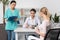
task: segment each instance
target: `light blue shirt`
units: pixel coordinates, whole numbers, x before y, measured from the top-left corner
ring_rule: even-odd
[[[13,11],[9,8],[8,8],[5,13],[5,14],[4,18],[7,19],[12,16],[17,16],[19,20],[19,17],[20,19],[19,12],[17,9],[15,9]],[[17,22],[15,22],[7,21],[5,26],[5,30],[15,30],[17,27]]]
[[[29,26],[34,25],[38,25],[39,26],[40,25],[40,21],[38,17],[35,16],[33,20],[31,17],[31,16],[27,18],[23,26],[24,27],[26,27],[27,24]]]

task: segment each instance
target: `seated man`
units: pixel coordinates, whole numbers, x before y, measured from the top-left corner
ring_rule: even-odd
[[[36,13],[36,10],[35,9],[32,9],[30,10],[30,17],[27,18],[23,26],[24,28],[31,28],[31,29],[34,29],[36,27],[40,25],[40,20],[38,19],[38,17],[35,16]],[[26,38],[28,37],[29,35],[32,35],[37,37],[39,37],[39,35],[36,35],[36,34],[28,34],[26,35]],[[26,39],[27,40],[27,39]]]
[[[35,16],[36,12],[36,10],[35,9],[31,9],[30,12],[30,17],[27,18],[23,26],[23,27],[28,28],[32,28],[33,29],[35,27],[40,25],[40,19],[39,21],[38,17]]]

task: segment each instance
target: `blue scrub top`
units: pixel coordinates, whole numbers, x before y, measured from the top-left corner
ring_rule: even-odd
[[[17,16],[19,20],[19,17],[20,19],[19,12],[17,9],[14,9],[13,13],[12,10],[9,8],[8,8],[5,13],[5,14],[4,18],[7,19],[12,16]],[[15,22],[7,21],[5,26],[5,30],[15,30],[17,27],[17,22]]]

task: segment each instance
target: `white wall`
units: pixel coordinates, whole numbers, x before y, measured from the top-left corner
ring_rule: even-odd
[[[0,24],[4,23],[3,22],[3,5],[4,4],[0,3]]]
[[[15,7],[20,8],[40,8],[44,6],[48,8],[49,9],[51,14],[54,14],[56,11],[59,15],[60,13],[60,7],[59,3],[60,5],[60,0],[16,0],[17,2],[17,6]]]
[[[17,2],[16,8],[20,8],[18,9],[23,8],[39,8],[39,9],[44,6],[48,8],[51,14],[54,14],[55,12],[59,13],[57,14],[60,15],[60,0],[16,0]],[[3,23],[3,19],[2,21],[3,17],[3,11],[1,10],[3,10],[2,6],[3,6],[1,2],[0,4],[0,23]],[[7,7],[6,6],[6,8],[7,8]]]

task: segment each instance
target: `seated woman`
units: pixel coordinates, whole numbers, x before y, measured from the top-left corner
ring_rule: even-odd
[[[43,19],[42,24],[38,27],[35,28],[37,34],[40,35],[40,38],[32,36],[30,36],[29,35],[28,40],[33,40],[31,39],[38,40],[44,40],[45,35],[46,33],[46,29],[47,27],[50,23],[50,18],[49,17],[51,16],[48,16],[49,13],[47,8],[46,7],[42,7],[44,8],[41,8],[40,13],[40,15]]]

